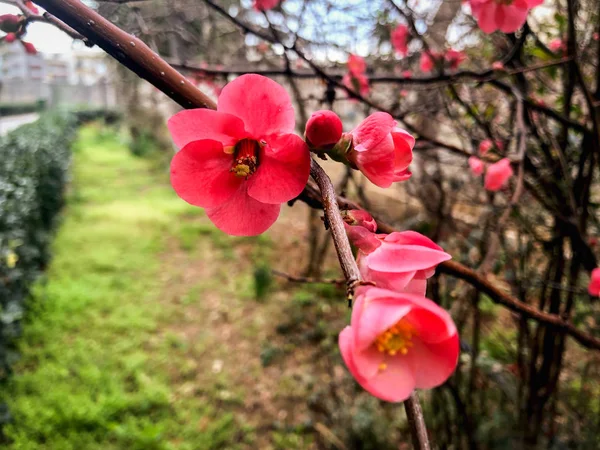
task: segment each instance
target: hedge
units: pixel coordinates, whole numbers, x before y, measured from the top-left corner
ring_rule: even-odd
[[[70,160],[70,146],[74,138],[78,118],[72,115],[46,115],[34,123],[22,126],[0,140],[0,379],[5,379],[16,356],[14,349],[14,338],[20,334],[20,321],[31,285],[49,261],[49,244],[57,219],[57,215],[64,203],[64,194]]]
[[[0,116],[7,116],[23,114],[35,112],[40,112],[45,109],[46,101],[41,99],[40,101],[28,103],[22,103],[0,104]]]

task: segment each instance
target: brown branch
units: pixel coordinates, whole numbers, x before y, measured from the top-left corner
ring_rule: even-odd
[[[275,275],[285,279],[290,282],[300,283],[319,284],[332,284],[341,286],[346,283],[346,279],[326,279],[309,277],[299,276],[292,275],[284,272],[273,269],[271,272]]]
[[[429,440],[427,430],[417,392],[414,390],[409,399],[404,402],[405,410],[410,428],[412,432],[413,448],[421,450],[430,450]]]

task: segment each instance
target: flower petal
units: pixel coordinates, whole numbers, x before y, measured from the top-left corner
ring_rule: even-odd
[[[418,339],[415,339],[409,353],[412,353],[415,363],[416,387],[422,389],[430,389],[438,386],[445,382],[455,370],[457,364],[459,352],[459,340],[456,334],[451,337],[441,342],[434,344],[425,344]]]
[[[178,195],[187,202],[193,205],[208,208],[216,206],[228,200],[238,189],[243,180],[229,171],[232,164],[232,156],[223,151],[223,145],[219,142],[212,140],[201,140],[192,142],[183,147],[181,151],[175,154],[171,162],[171,184]]]
[[[411,394],[415,388],[416,384],[416,369],[415,356],[411,355],[412,350],[406,355],[388,357],[385,361],[387,365],[386,369],[381,371],[374,377],[367,381],[368,385],[364,386],[369,392],[377,397],[390,402],[400,402],[406,400]]]
[[[247,74],[239,77],[224,87],[218,100],[217,111],[232,114],[242,119],[246,129],[252,138],[259,140],[272,134],[292,133],[295,125],[295,115],[291,100],[285,88],[276,82],[266,77],[254,74]]]
[[[255,174],[248,179],[248,194],[256,200],[265,203],[281,203],[291,200],[300,194],[307,183],[310,171],[310,154],[307,145],[299,136],[291,134],[270,137],[268,143],[259,156],[259,167]]]
[[[406,316],[406,320],[410,322],[415,328],[418,336],[420,340],[427,344],[435,344],[444,341],[457,334],[456,327],[448,312],[440,307],[432,301],[422,296],[405,293],[403,295],[407,301],[413,302],[412,310]]]
[[[380,187],[385,188],[389,187],[394,180],[394,163],[395,157],[393,140],[389,133],[385,138],[376,145],[368,149],[368,151],[350,151],[349,158],[372,183]]]
[[[241,119],[232,115],[206,109],[191,109],[181,111],[170,118],[167,123],[168,128],[172,136],[176,146],[181,149],[190,142],[201,140],[209,139],[221,142],[225,146],[233,145],[239,140],[244,138],[246,134],[244,128],[244,124]]]
[[[419,245],[406,245],[383,242],[377,251],[373,252],[366,257],[370,269],[382,272],[409,272],[427,269],[435,266],[444,261],[451,259],[450,255],[442,251],[436,250]]]
[[[390,114],[383,112],[377,112],[370,115],[359,124],[351,133],[353,138],[354,150],[361,152],[370,150],[388,136],[395,126],[396,123],[394,119]]]
[[[280,210],[280,205],[262,203],[254,199],[247,194],[247,186],[244,182],[231,198],[226,202],[219,206],[206,210],[207,215],[212,222],[221,230],[228,234],[238,236],[252,236],[260,234],[267,230],[278,218]]]

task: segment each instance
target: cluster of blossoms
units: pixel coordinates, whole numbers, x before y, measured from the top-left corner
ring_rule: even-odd
[[[467,161],[473,174],[480,177],[485,171],[484,186],[488,191],[497,191],[506,185],[508,181],[514,174],[510,161],[507,157],[489,165],[486,170],[486,165],[482,160],[475,156],[471,156]],[[480,156],[484,156],[494,145],[501,151],[503,147],[501,140],[494,143],[489,139],[484,139],[479,146],[479,152]]]
[[[25,23],[26,23],[24,16],[19,16],[12,14],[4,14],[0,16],[0,31],[2,31],[6,34],[0,39],[0,42],[12,43],[16,41],[19,41],[27,53],[34,55],[38,53],[34,45],[29,42],[24,41],[22,38],[26,31]],[[30,2],[26,2],[26,5],[32,12],[37,14],[37,8]]]
[[[269,78],[250,74],[241,76],[224,87],[219,97],[216,111],[200,109],[182,111],[169,120],[168,127],[179,150],[171,162],[171,182],[178,195],[191,204],[205,208],[207,216],[220,230],[233,235],[257,235],[268,229],[278,217],[281,204],[298,196],[307,182],[310,168],[310,150],[322,156],[327,155],[360,171],[377,186],[388,187],[393,183],[409,179],[415,138],[399,127],[389,114],[380,112],[370,115],[352,131],[344,133],[342,121],[333,111],[318,111],[307,121],[304,140],[294,134],[295,118],[291,101],[284,88]],[[349,237],[358,248],[357,264],[363,278],[377,285],[359,288],[350,325],[341,332],[339,342],[343,358],[351,373],[366,390],[385,401],[403,401],[417,388],[431,388],[444,382],[455,369],[459,350],[457,331],[448,313],[425,297],[427,279],[433,275],[436,265],[451,258],[442,249],[426,237],[411,231],[377,235],[375,221],[364,211],[350,211],[345,217]],[[365,72],[364,60],[355,58],[349,65],[351,73],[360,74]]]
[[[348,369],[362,387],[373,395],[386,401],[397,402],[406,400],[415,388],[426,389],[438,386],[447,380],[456,368],[459,350],[459,340],[455,325],[447,312],[425,297],[427,279],[432,276],[438,264],[451,258],[443,249],[421,234],[411,231],[376,234],[376,223],[366,211],[349,211],[345,219],[348,236],[357,248],[357,264],[364,280],[376,283],[376,287],[367,286],[359,288],[351,319],[351,324],[340,333],[339,340],[340,351]]]

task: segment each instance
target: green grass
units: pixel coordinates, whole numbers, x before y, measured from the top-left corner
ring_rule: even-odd
[[[161,301],[170,282],[161,263],[171,239],[176,238],[185,251],[194,252],[194,240],[201,236],[214,240],[217,248],[231,248],[231,241],[210,227],[200,213],[176,198],[169,187],[165,172],[158,172],[152,161],[131,155],[120,135],[89,126],[81,130],[75,150],[72,186],[63,222],[54,243],[54,258],[44,280],[37,284],[20,343],[21,359],[9,384],[3,392],[14,420],[5,430],[10,449],[92,450],[97,449],[201,449],[236,448],[240,433],[253,434],[229,414],[217,409],[201,395],[182,395],[180,384],[173,383],[173,373],[193,378],[198,368],[186,358],[187,344],[174,333],[160,331],[166,322],[176,322],[179,312],[177,303]],[[200,291],[199,287],[185,297],[184,304],[191,303]],[[198,347],[210,347],[210,343],[200,341]],[[191,215],[197,222],[190,224]]]

